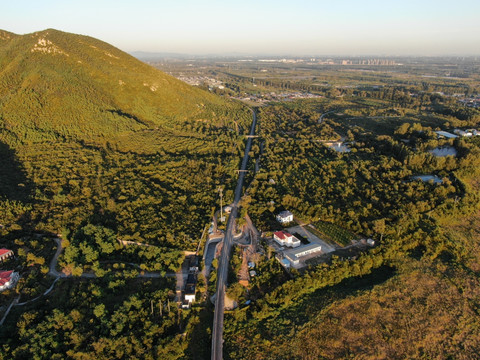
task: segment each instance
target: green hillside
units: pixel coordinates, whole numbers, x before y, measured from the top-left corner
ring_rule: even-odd
[[[7,142],[12,143],[38,142],[63,139],[96,141],[104,136],[110,138],[134,131],[163,128],[180,128],[185,123],[194,124],[199,121],[217,125],[227,125],[230,121],[227,117],[228,110],[239,110],[235,106],[214,95],[188,85],[149,66],[108,44],[93,38],[50,29],[40,32],[19,36],[4,31],[0,33],[0,111],[3,128],[8,131]]]

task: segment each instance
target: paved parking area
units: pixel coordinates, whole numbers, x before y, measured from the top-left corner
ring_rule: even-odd
[[[317,243],[321,245],[322,249],[322,253],[327,253],[332,252],[336,249],[331,245],[322,240],[315,235],[307,231],[308,230],[301,226],[295,226],[286,229],[289,233],[293,235],[297,233],[308,239],[311,243]]]

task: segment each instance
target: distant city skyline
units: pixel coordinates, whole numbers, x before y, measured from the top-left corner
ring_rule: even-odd
[[[51,0],[41,1],[21,0],[13,2],[3,2],[0,17],[0,28],[19,34],[29,33],[49,28],[96,37],[128,52],[138,51],[203,55],[241,54],[245,55],[300,56],[405,56],[480,55],[480,20],[480,1],[460,0],[455,2],[440,0],[406,0],[399,2],[372,0],[357,1],[351,0],[323,1],[246,0],[239,2],[212,0],[197,1],[191,0],[163,1],[147,0],[128,1],[124,0],[73,0],[69,1]]]

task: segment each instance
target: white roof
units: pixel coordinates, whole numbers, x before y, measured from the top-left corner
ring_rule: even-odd
[[[321,251],[321,245],[317,243],[310,243],[310,244],[298,247],[284,252],[285,256],[291,258],[291,259],[299,257],[299,254],[301,254],[307,251],[315,252],[317,251]]]
[[[443,136],[447,138],[457,138],[458,136],[448,132],[444,131],[435,131],[438,135]]]

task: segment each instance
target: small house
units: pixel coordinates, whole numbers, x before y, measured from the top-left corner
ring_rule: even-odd
[[[283,211],[276,215],[276,219],[279,223],[284,224],[286,224],[293,221],[293,214],[289,211]]]

